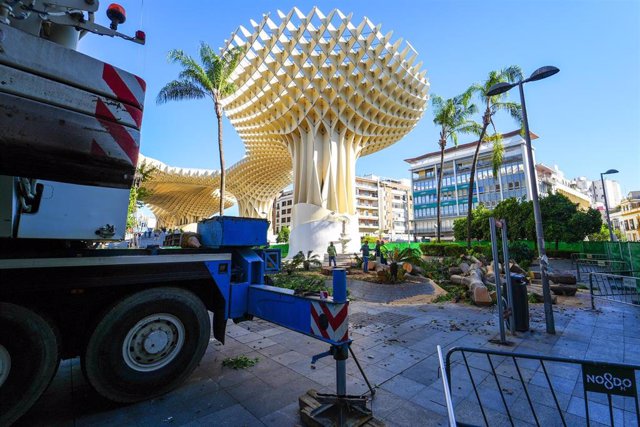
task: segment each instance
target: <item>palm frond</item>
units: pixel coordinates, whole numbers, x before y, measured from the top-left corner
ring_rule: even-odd
[[[432,106],[434,111],[434,115],[436,115],[435,111],[438,110],[442,109],[444,103],[444,99],[438,95],[434,94],[433,94],[429,97],[431,98]]]
[[[506,78],[508,82],[512,83],[517,82],[523,79],[523,73],[521,68],[517,65],[512,65],[501,70],[500,74]]]
[[[160,91],[157,96],[156,101],[158,105],[163,104],[169,101],[189,100],[206,98],[207,94],[202,88],[190,81],[180,80],[174,80],[165,85]]]
[[[492,108],[493,108],[494,112],[500,111],[504,111],[508,112],[511,117],[520,125],[521,125],[523,121],[522,114],[521,106],[519,103],[511,102],[498,102],[493,104]]]
[[[458,128],[458,132],[460,133],[467,134],[471,134],[479,137],[480,134],[482,130],[482,125],[474,121],[470,120],[468,120]]]
[[[171,49],[168,54],[168,60],[171,62],[180,64],[184,69],[193,68],[202,68],[195,59],[188,55],[184,51],[177,49]]]

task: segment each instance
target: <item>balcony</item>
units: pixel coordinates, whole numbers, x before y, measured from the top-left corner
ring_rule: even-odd
[[[359,203],[356,199],[356,207],[359,208],[371,210],[378,210],[380,206],[376,205],[366,204]]]
[[[357,200],[358,199],[371,200],[378,200],[378,196],[377,195],[365,194],[360,193],[356,195]]]

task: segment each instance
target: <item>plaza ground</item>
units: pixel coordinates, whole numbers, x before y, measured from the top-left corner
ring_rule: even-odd
[[[497,316],[493,308],[481,308],[465,304],[402,305],[354,300],[350,308],[350,335],[355,353],[372,383],[377,384],[377,392],[371,404],[374,415],[390,426],[447,425],[446,410],[441,380],[439,376],[436,346],[440,345],[447,349],[460,346],[633,364],[640,364],[640,308],[597,302],[597,310],[591,310],[587,292],[581,291],[572,304],[563,304],[564,297],[554,306],[557,335],[546,335],[542,304],[531,304],[531,331],[507,337],[513,344],[507,348],[489,342],[498,335]],[[335,365],[332,357],[322,358],[311,368],[311,356],[328,350],[328,345],[261,320],[238,324],[229,323],[226,344],[222,345],[213,339],[200,365],[182,387],[160,398],[132,405],[120,405],[108,402],[96,395],[84,380],[79,359],[64,361],[51,385],[37,404],[17,425],[100,426],[299,426],[298,396],[310,389],[335,393]],[[576,369],[550,369],[550,377],[568,425],[585,425],[580,374]],[[453,367],[453,395],[459,420],[482,425],[481,414],[469,382],[464,380],[462,364]],[[483,404],[491,419],[491,425],[509,425],[487,367],[470,362],[474,373],[479,374]],[[523,410],[514,411],[515,425],[536,425],[527,411],[525,397],[514,381],[505,363],[496,366],[509,406]],[[523,371],[535,403],[545,404],[544,388],[540,382],[540,370],[533,366],[524,366]],[[348,394],[365,393],[367,388],[351,357],[347,362]],[[616,425],[637,425],[632,404],[614,404]],[[608,407],[597,399],[591,405],[592,426],[609,425]],[[240,370],[223,367],[222,360],[240,355],[260,359],[255,366]],[[539,415],[544,426],[562,425],[550,406],[540,406]]]

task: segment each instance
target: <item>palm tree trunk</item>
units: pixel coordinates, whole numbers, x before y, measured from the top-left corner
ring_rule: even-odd
[[[223,144],[222,116],[222,109],[220,103],[216,101],[215,104],[215,108],[217,120],[218,130],[218,143],[220,163],[220,200],[219,215],[222,216],[224,215],[225,187],[225,166]]]
[[[438,177],[437,190],[437,207],[436,205],[437,213],[437,231],[436,229],[437,237],[437,242],[439,243],[441,239],[441,209],[440,205],[441,199],[441,193],[443,174],[444,155],[445,145],[447,143],[441,140],[440,143],[441,150],[440,157],[440,168]]]
[[[478,143],[475,150],[470,173],[469,182],[468,196],[467,229],[467,248],[471,248],[471,238],[472,208],[475,178],[476,168],[481,144],[489,124],[490,115],[491,113],[488,106],[483,118],[483,127],[478,140]]]

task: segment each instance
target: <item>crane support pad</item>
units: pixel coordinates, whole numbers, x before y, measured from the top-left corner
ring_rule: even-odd
[[[293,290],[286,289],[263,285],[249,286],[248,295],[248,302],[249,314],[336,346],[349,341],[348,334],[348,301],[344,303],[335,303],[330,297],[325,299],[317,297],[295,295]]]

